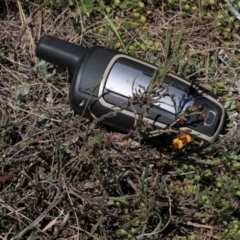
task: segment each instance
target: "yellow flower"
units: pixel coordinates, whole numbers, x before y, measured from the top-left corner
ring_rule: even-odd
[[[181,149],[183,146],[183,141],[178,138],[174,138],[176,139],[173,139],[173,147],[176,149]]]
[[[179,137],[180,141],[181,139],[184,144],[189,143],[192,139],[190,135],[183,133],[185,134],[181,134]]]

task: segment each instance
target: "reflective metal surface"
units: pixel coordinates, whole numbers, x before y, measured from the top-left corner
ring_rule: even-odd
[[[150,83],[152,76],[149,75],[140,70],[130,66],[128,66],[120,62],[116,62],[113,66],[108,76],[105,87],[107,90],[126,97],[132,97],[134,92],[139,91],[143,92],[142,85],[146,90]],[[193,105],[194,101],[193,96],[176,87],[172,86],[167,86],[169,87],[159,89],[159,94],[162,94],[168,91],[168,95],[175,95],[174,98],[176,105],[175,107],[173,102],[170,96],[163,97],[157,102],[153,105],[166,110],[174,114],[178,114],[183,112],[186,108]]]

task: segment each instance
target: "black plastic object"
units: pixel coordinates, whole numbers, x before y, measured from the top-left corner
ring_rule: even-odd
[[[67,42],[60,39],[45,35],[45,36],[41,38],[36,49],[36,56],[39,58],[52,63],[52,64],[57,65],[61,67],[65,68],[67,67],[73,74],[76,70],[77,66],[85,54],[88,50],[88,49],[78,46],[78,45]]]
[[[107,114],[121,107],[135,93],[147,88],[157,67],[148,63],[113,50],[97,46],[88,49],[50,36],[43,36],[37,45],[36,52],[36,56],[44,60],[68,69],[73,73],[73,77],[70,89],[69,100],[71,107],[77,112],[87,114],[89,111],[97,117]],[[202,114],[189,116],[184,126],[180,126],[182,131],[191,128],[191,134],[203,144],[213,142],[216,138],[222,128],[225,114],[223,107],[219,102],[214,94],[206,89],[197,85],[194,85],[174,74],[170,74],[165,77],[164,82],[168,87],[158,89],[159,95],[166,91],[170,94],[175,96],[175,104],[169,96],[162,97],[159,101],[152,104],[145,119],[153,129],[165,129],[176,120],[178,116],[182,113],[189,107],[202,105]],[[134,128],[135,114],[142,115],[146,112],[143,106],[134,104],[134,113],[131,105],[114,115],[105,119],[105,123],[125,131]],[[210,116],[207,118],[202,116]]]

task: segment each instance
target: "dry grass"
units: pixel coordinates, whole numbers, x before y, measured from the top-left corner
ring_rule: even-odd
[[[181,9],[162,5],[155,8],[153,0],[145,3],[152,12],[147,22],[132,30],[128,30],[125,23],[130,21],[130,9],[113,11],[109,16],[112,22],[119,32],[125,46],[130,42],[137,44],[134,50],[128,49],[129,53],[156,64],[164,57],[160,50],[144,48],[149,40],[146,35],[154,42],[164,43],[165,33],[169,28],[174,40],[183,21],[184,35],[180,51],[181,59],[179,64],[172,67],[172,71],[185,75],[186,79],[193,80],[217,93],[224,102],[229,102],[228,112],[231,118],[227,123],[222,136],[213,148],[205,152],[189,154],[159,147],[148,142],[141,141],[100,124],[91,125],[91,120],[74,114],[68,104],[69,76],[67,72],[60,71],[47,77],[44,71],[44,67],[51,73],[53,69],[52,65],[37,66],[39,61],[34,54],[36,43],[44,33],[85,46],[96,44],[122,50],[118,37],[110,28],[106,19],[99,15],[78,14],[68,7],[59,9],[51,15],[45,8],[40,10],[29,25],[20,42],[16,42],[29,13],[38,5],[26,1],[8,4],[8,10],[4,2],[0,2],[0,7],[4,9],[0,16],[1,41],[0,46],[0,101],[1,108],[0,155],[0,239],[99,239],[176,239],[239,239],[239,231],[234,224],[240,227],[239,190],[239,95],[237,91],[237,81],[239,81],[239,41],[233,38],[227,39],[216,30],[213,19],[201,18],[198,11],[189,15]],[[190,73],[182,71],[182,67],[190,61],[194,62],[195,71]],[[16,98],[16,89],[28,89],[28,93],[20,98]],[[101,27],[107,32],[103,35],[98,32]],[[226,60],[226,64],[219,60],[219,56]],[[122,235],[123,230],[128,233]]]

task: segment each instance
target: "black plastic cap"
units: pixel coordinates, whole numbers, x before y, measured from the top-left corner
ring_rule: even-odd
[[[36,50],[36,55],[37,57],[53,64],[64,68],[68,68],[72,73],[75,73],[76,69],[82,58],[88,50],[88,49],[80,46],[51,36],[45,35],[40,39],[40,40],[37,45]]]

